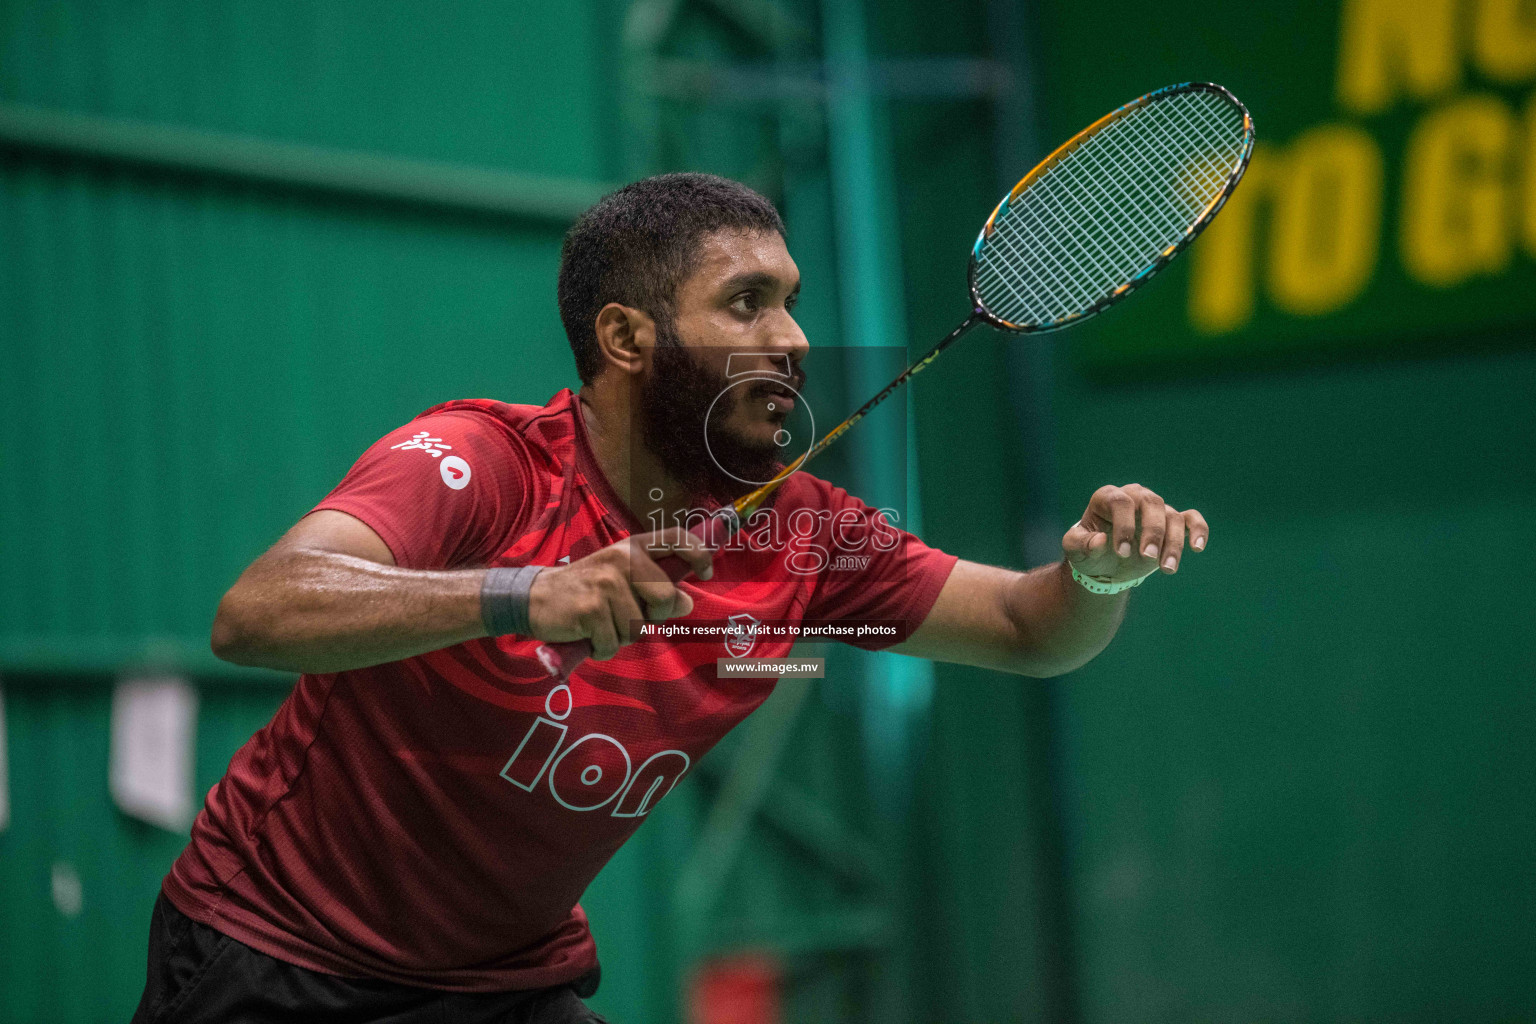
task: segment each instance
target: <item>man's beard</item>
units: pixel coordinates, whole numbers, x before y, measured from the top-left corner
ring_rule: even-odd
[[[730,379],[697,360],[669,325],[658,322],[652,372],[641,385],[638,404],[640,434],[648,450],[660,461],[665,471],[693,497],[711,496],[724,504],[750,492],[782,470],[781,449],[770,441],[755,443],[727,425],[744,401],[765,396],[776,382],[766,379],[732,388]],[[784,382],[798,390],[804,384],[804,372],[796,365],[792,378]],[[710,409],[721,398],[711,418]],[[710,431],[706,442],[706,421]]]

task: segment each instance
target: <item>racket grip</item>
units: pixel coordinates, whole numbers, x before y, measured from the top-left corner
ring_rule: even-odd
[[[542,643],[536,651],[536,656],[550,677],[561,683],[567,681],[576,668],[593,654],[594,649],[589,639],[582,638],[574,641]],[[696,526],[690,531],[703,540],[712,553],[718,550],[735,530],[735,519],[723,516],[711,516],[708,520]],[[669,555],[657,560],[657,564],[674,584],[680,582],[692,572],[688,563],[676,555]]]

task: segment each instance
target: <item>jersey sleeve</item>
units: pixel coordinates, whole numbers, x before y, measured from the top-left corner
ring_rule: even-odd
[[[470,567],[488,562],[526,520],[531,503],[532,465],[524,442],[495,419],[478,413],[459,411],[420,417],[377,440],[357,461],[342,480],[312,511],[331,508],[352,515],[372,528],[389,547],[398,566],[419,569]]]
[[[929,546],[914,535],[892,525],[884,514],[838,488],[823,484],[825,510],[821,545],[827,560],[818,577],[803,620],[806,626],[882,622],[896,626],[896,634],[843,641],[868,650],[879,650],[905,640],[923,623],[959,558]]]

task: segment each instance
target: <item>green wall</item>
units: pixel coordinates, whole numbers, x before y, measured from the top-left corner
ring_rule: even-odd
[[[207,668],[204,639],[216,598],[254,554],[321,497],[368,442],[432,403],[470,394],[540,402],[569,381],[569,359],[552,298],[561,223],[507,223],[106,164],[72,161],[0,149],[0,234],[15,255],[0,272],[0,341],[7,354],[0,403],[29,434],[28,450],[7,452],[0,515],[8,534],[6,573],[33,583],[0,593],[0,651],[12,666],[113,668],[129,660],[166,658]],[[285,7],[281,17],[257,17],[237,5],[10,5],[0,44],[0,100],[59,111],[581,179],[611,176],[596,8],[561,13],[554,7],[441,19],[408,4],[368,17],[367,7],[319,3]],[[513,41],[550,59],[542,67],[503,58]]]
[[[0,1021],[127,1021],[143,988],[150,913],[162,878],[187,838],[114,813],[108,788],[111,680],[75,675],[7,675],[3,680],[10,770],[11,821],[0,837],[0,1005]],[[271,717],[283,695],[269,686],[226,684],[201,687],[194,792],[204,794],[221,776],[232,752]]]
[[[1172,578],[1154,579],[1138,591],[1120,638],[1066,687],[1062,742],[1070,757],[1073,888],[1085,1019],[1498,1021],[1536,1016],[1535,894],[1527,880],[1536,842],[1529,806],[1536,788],[1531,597],[1517,581],[1536,571],[1524,524],[1536,507],[1531,458],[1536,355],[1522,353],[1305,367],[1241,377],[1189,374],[1156,382],[1095,383],[1069,376],[1061,382],[1063,503],[1078,501],[1102,480],[1142,480],[1179,505],[1197,505],[1212,523],[1211,545]]]
[[[1196,4],[1043,4],[1038,12],[1041,129],[1053,140],[1136,94],[1177,80],[1212,79],[1228,86],[1251,107],[1263,148],[1234,210],[1255,224],[1244,245],[1220,236],[1228,215],[1143,294],[1062,338],[1056,389],[1060,510],[1070,518],[1100,483],[1139,481],[1210,519],[1210,548],[1137,591],[1124,630],[1108,651],[1061,686],[1059,729],[1074,931],[1073,960],[1082,1020],[1285,1020],[1500,1021],[1536,1018],[1536,892],[1528,882],[1536,835],[1528,809],[1536,795],[1533,599],[1521,581],[1536,571],[1525,524],[1536,506],[1535,264],[1521,234],[1530,164],[1522,134],[1486,166],[1475,154],[1486,139],[1472,130],[1440,187],[1447,216],[1434,243],[1455,252],[1480,214],[1471,195],[1493,189],[1492,232],[1504,255],[1458,281],[1430,283],[1411,265],[1407,179],[1413,133],[1470,97],[1492,97],[1517,112],[1536,80],[1536,61],[1490,76],[1477,24],[1518,6],[1496,3],[1333,3],[1262,6],[1225,19]],[[1341,40],[1348,14],[1406,18],[1381,59],[1391,97],[1377,110],[1350,102]],[[1383,172],[1374,192],[1343,176],[1311,180],[1309,132],[1354,131],[1379,153]],[[1339,286],[1342,206],[1366,196],[1381,206],[1368,269],[1354,288]],[[1247,318],[1215,329],[1194,312],[1199,276],[1251,284]],[[1421,78],[1393,40],[1414,36],[1420,60],[1444,60],[1445,79]],[[1298,265],[1327,300],[1308,310],[1295,300]],[[1529,5],[1508,40],[1530,49]],[[1301,222],[1299,240],[1279,241],[1283,216]]]
[[[1399,257],[1397,171],[1386,176],[1378,258],[1368,282],[1336,308],[1302,315],[1276,301],[1272,212],[1289,199],[1255,176],[1252,318],[1214,332],[1190,316],[1202,247],[1120,308],[1048,343],[975,332],[911,388],[925,537],[966,558],[1019,566],[1027,510],[1066,527],[1100,483],[1140,481],[1210,517],[1211,549],[1137,591],[1123,635],[1090,667],[1045,683],[940,666],[932,691],[883,689],[866,662],[840,652],[779,737],[740,729],[657,811],[586,896],[606,967],[598,1008],[624,1022],[679,1020],[680,992],[701,955],[764,947],[782,958],[791,1021],[1510,1020],[1536,1018],[1532,925],[1531,603],[1519,583],[1536,571],[1524,524],[1535,503],[1531,263],[1516,233],[1507,264],[1458,285],[1417,284]],[[11,822],[0,843],[0,1021],[122,1020],[137,999],[149,903],[184,838],[121,817],[106,792],[109,690],[114,673],[150,666],[186,671],[202,691],[196,779],[201,793],[286,692],[287,678],[229,671],[205,651],[213,605],[237,572],[330,487],[367,442],[429,404],[466,394],[539,402],[574,379],[552,299],[561,216],[282,183],[44,152],[0,140],[0,405],[19,440],[0,449],[0,653],[10,745]],[[841,397],[840,236],[824,109],[812,98],[643,81],[622,3],[443,13],[424,4],[302,4],[256,14],[230,4],[0,4],[0,116],[30,107],[420,161],[413,174],[472,168],[532,175],[540,195],[581,195],[638,173],[685,167],[739,176],[780,201],[807,285],[800,319],[827,359],[818,410]],[[1192,5],[1079,7],[1054,1],[1029,8],[1027,56],[997,31],[1004,3],[868,5],[874,56],[1006,58],[1016,78],[1001,107],[983,95],[876,100],[873,128],[889,145],[908,341],[923,347],[964,316],[965,252],[1017,161],[1142,91],[1189,77],[1224,81],[1249,103],[1274,161],[1317,124],[1354,124],[1397,166],[1420,119],[1469,92],[1494,92],[1515,111],[1528,85],[1487,79],[1470,57],[1457,84],[1372,114],[1333,99],[1339,4],[1212,20]],[[759,5],[686,4],[654,51],[663,57],[795,72],[819,56],[817,4],[796,0],[765,22]],[[680,893],[712,842],[709,821],[744,763],[768,780],[707,912],[690,917]],[[80,915],[61,914],[50,889],[56,863],[80,877]],[[1038,392],[1018,378],[1027,346],[1047,344],[1054,370]],[[1054,410],[1040,423],[1019,414],[1042,391]],[[837,455],[824,471],[858,477],[858,459]]]

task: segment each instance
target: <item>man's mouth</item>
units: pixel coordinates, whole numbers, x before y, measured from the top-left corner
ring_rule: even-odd
[[[769,414],[776,417],[787,415],[794,410],[796,402],[795,392],[785,385],[773,384],[762,389],[761,397]]]

